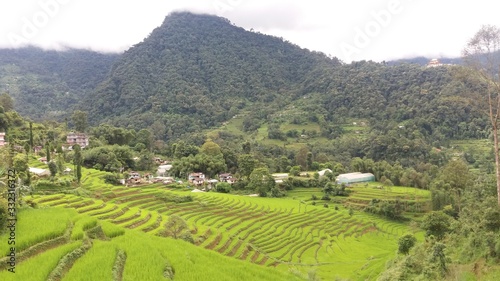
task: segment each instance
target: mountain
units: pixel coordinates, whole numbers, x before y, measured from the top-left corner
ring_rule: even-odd
[[[32,48],[13,50],[0,50],[0,85],[14,97],[17,111],[34,119],[65,118],[75,109],[87,110],[91,124],[96,125],[104,122],[131,129],[151,129],[154,139],[168,141],[183,139],[195,140],[201,146],[208,132],[230,125],[229,132],[251,140],[266,139],[283,148],[287,143],[301,141],[297,136],[307,135],[309,146],[317,137],[326,140],[337,139],[344,134],[343,128],[354,120],[363,120],[371,134],[367,141],[351,152],[351,156],[368,156],[375,159],[394,159],[409,148],[416,148],[412,157],[425,157],[429,145],[439,146],[451,139],[488,137],[488,120],[478,108],[479,104],[468,99],[467,94],[480,91],[482,86],[455,78],[453,67],[447,66],[432,68],[410,63],[379,63],[364,61],[343,64],[338,59],[304,49],[280,38],[249,31],[234,25],[227,19],[210,15],[177,12],[166,17],[162,25],[151,32],[149,36],[122,54],[100,54],[88,51],[72,50],[64,52],[48,51]],[[389,146],[395,149],[393,154],[385,152],[383,143],[394,142],[402,138],[406,144]],[[404,139],[401,134],[400,126],[406,128]],[[426,58],[418,58],[415,62],[425,62]],[[421,139],[426,145],[419,145]]]
[[[167,16],[162,25],[154,30],[148,37],[125,52],[115,64],[110,74],[97,90],[86,98],[81,106],[92,118],[93,123],[107,121],[124,126],[129,126],[137,129],[152,126],[159,137],[166,139],[220,124],[237,114],[243,109],[257,108],[292,98],[302,81],[314,70],[323,67],[337,67],[342,64],[335,58],[329,58],[323,54],[306,50],[279,38],[249,31],[234,25],[226,19],[215,16],[178,12]]]
[[[118,54],[104,54],[91,51],[71,49],[64,51],[43,50],[35,47],[28,47],[19,49],[0,49],[0,93],[9,93],[14,100],[16,110],[24,116],[37,120],[52,119],[61,119],[67,116],[73,106],[77,104],[81,97],[93,91],[98,84],[104,80],[114,62],[119,56]]]

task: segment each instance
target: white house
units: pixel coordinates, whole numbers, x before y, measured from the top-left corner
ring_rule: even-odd
[[[30,167],[29,170],[30,173],[41,177],[44,176],[48,176],[50,175],[50,171],[45,169]]]
[[[89,139],[87,135],[83,133],[78,133],[70,132],[67,136],[66,140],[68,145],[71,146],[77,144],[82,148],[84,148],[89,145]]]
[[[320,177],[324,176],[327,172],[332,173],[332,170],[330,169],[325,169],[318,172],[318,173]]]
[[[171,170],[172,166],[173,165],[160,165],[157,170],[157,175],[160,176],[165,176],[166,173]]]

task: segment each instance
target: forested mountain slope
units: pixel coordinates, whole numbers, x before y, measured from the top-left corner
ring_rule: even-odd
[[[91,92],[107,75],[114,61],[118,58],[119,54],[104,54],[91,51],[71,49],[64,51],[50,51],[32,47],[17,49],[0,49],[0,92],[9,94],[15,101],[15,109],[24,116],[37,120],[52,119],[61,119],[70,114],[72,107],[85,95]]]
[[[332,126],[339,125],[348,117],[373,119],[372,127],[386,133],[389,128],[405,125],[414,125],[416,131],[435,140],[446,138],[468,138],[485,137],[485,127],[487,123],[475,105],[471,104],[463,94],[475,88],[454,78],[451,67],[426,68],[415,64],[390,65],[363,61],[344,65],[336,59],[304,49],[278,38],[248,31],[235,26],[225,19],[220,17],[183,12],[170,14],[161,26],[154,30],[145,40],[126,51],[115,64],[111,73],[95,92],[87,97],[81,105],[82,109],[88,111],[94,123],[108,121],[117,125],[138,129],[150,127],[157,138],[165,140],[175,139],[186,133],[194,133],[210,127],[216,127],[238,114],[248,114],[248,119],[258,124],[275,122],[281,111],[295,100],[312,97],[301,110],[314,122],[322,120],[322,130],[333,131]],[[336,137],[335,133],[326,132],[325,136]],[[257,129],[258,125],[249,128]]]
[[[80,50],[71,50],[60,52],[29,48],[14,50],[0,50],[0,91],[9,93],[13,97],[17,112],[36,120],[69,117],[75,108],[87,111],[92,125],[105,122],[138,130],[146,128],[151,129],[155,138],[167,141],[190,137],[207,129],[219,127],[236,116],[244,116],[245,122],[240,129],[247,134],[269,125],[270,137],[282,138],[280,131],[283,124],[290,123],[298,124],[315,123],[321,130],[320,135],[331,140],[342,135],[342,128],[350,118],[367,120],[373,137],[372,144],[392,143],[389,138],[401,138],[401,127],[405,128],[404,137],[411,139],[425,139],[430,145],[439,146],[443,140],[451,139],[488,137],[486,116],[477,103],[471,101],[469,94],[480,92],[483,87],[474,82],[457,79],[454,67],[448,66],[433,68],[407,63],[379,63],[363,61],[346,64],[320,53],[301,48],[280,38],[244,30],[221,17],[178,12],[166,17],[164,23],[143,40],[122,54],[103,54]]]
[[[295,92],[300,82],[313,70],[322,65],[330,67],[340,66],[338,59],[331,59],[322,54],[308,51],[279,38],[247,31],[232,24],[226,19],[214,16],[185,13],[175,13],[168,16],[162,25],[153,31],[148,38],[126,51],[114,67],[112,73],[93,95],[89,96],[83,108],[89,111],[95,123],[101,120],[110,120],[117,124],[138,128],[149,126],[156,122],[168,126],[165,138],[179,135],[185,132],[191,132],[219,124],[237,114],[240,109],[257,104],[267,104],[288,99],[290,93]]]

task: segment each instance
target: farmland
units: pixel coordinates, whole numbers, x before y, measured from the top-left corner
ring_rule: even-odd
[[[43,272],[36,276],[53,276],[58,280],[79,280],[84,275],[90,280],[117,280],[120,275],[125,280],[134,280],[140,277],[145,280],[158,280],[175,272],[175,280],[209,280],[204,277],[200,279],[199,274],[212,274],[216,280],[257,280],[282,280],[303,279],[313,275],[326,280],[333,278],[346,278],[356,280],[374,279],[384,268],[387,261],[395,255],[398,238],[409,230],[407,225],[398,222],[388,221],[361,211],[350,212],[343,204],[332,204],[327,208],[321,204],[313,204],[299,195],[307,190],[294,190],[289,197],[281,199],[242,196],[216,193],[193,193],[185,191],[169,190],[157,185],[137,187],[100,187],[93,171],[86,170],[87,178],[84,183],[91,191],[89,196],[59,193],[48,195],[33,195],[24,199],[38,205],[39,209],[26,209],[21,212],[19,231],[28,231],[23,222],[39,226],[40,231],[19,240],[21,254],[27,253],[18,266],[19,271],[31,271],[34,264],[40,263],[38,252],[48,257]],[[171,215],[178,215],[186,221],[193,237],[195,246],[185,242],[156,236]],[[374,189],[375,194],[359,192],[354,193],[359,199],[368,196],[397,196],[408,193],[407,189],[393,187],[391,191],[381,191]],[[215,259],[219,265],[215,268],[208,266]],[[0,276],[4,281],[9,276],[5,270]],[[91,273],[84,274],[88,268],[95,268]],[[7,253],[3,243],[0,251]],[[196,263],[197,270],[189,269]],[[416,197],[426,201],[426,196]]]

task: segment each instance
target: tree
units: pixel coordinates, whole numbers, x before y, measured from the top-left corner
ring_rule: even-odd
[[[238,157],[238,165],[239,171],[242,177],[244,177],[248,178],[257,165],[258,161],[250,154],[243,154]]]
[[[312,168],[313,160],[313,156],[312,152],[308,152],[306,158],[306,160],[307,170],[311,170]]]
[[[74,152],[74,164],[76,167],[76,174],[77,182],[79,185],[82,175],[81,170],[82,160],[81,149],[79,145],[77,144],[73,146]]]
[[[274,179],[270,173],[268,168],[262,167],[261,168],[257,168],[253,170],[249,178],[249,183],[248,188],[256,192],[262,197],[266,197],[268,192],[274,188],[275,184]]]
[[[50,161],[48,164],[49,170],[52,178],[54,178],[56,176],[57,170],[57,166],[55,162],[54,161]]]
[[[308,148],[309,147],[304,146],[300,148],[295,157],[296,163],[297,165],[301,166],[302,171],[303,170],[307,170],[308,153],[310,152]],[[312,159],[312,154],[311,157]]]
[[[27,160],[25,156],[21,154],[17,154],[13,159],[13,166],[15,170],[19,172],[26,173],[26,170],[27,172],[29,168]]]
[[[295,176],[299,176],[300,174],[300,166],[292,166],[294,167],[290,167],[289,172],[290,175]]]
[[[4,93],[0,95],[0,106],[3,107],[4,111],[6,112],[11,111],[14,109],[14,105],[12,97],[8,94],[6,93]]]
[[[85,132],[88,126],[88,116],[87,112],[86,112],[78,110],[74,111],[71,117],[73,122],[74,127],[77,132]]]
[[[478,79],[486,84],[485,92],[478,100],[487,100],[487,108],[491,126],[491,131],[493,136],[496,171],[497,187],[497,197],[499,207],[500,205],[500,152],[498,131],[499,127],[500,115],[500,58],[499,54],[500,50],[500,30],[497,26],[485,25],[470,39],[463,51],[464,60],[470,71],[471,76]]]
[[[433,211],[424,217],[421,224],[421,228],[426,231],[426,236],[434,235],[438,240],[442,239],[446,233],[450,231],[451,221],[451,217],[447,215],[441,211]]]
[[[214,142],[210,139],[207,139],[200,149],[200,153],[202,153],[210,156],[214,156],[221,155],[222,153],[220,146]]]
[[[179,216],[177,215],[170,215],[165,225],[165,229],[159,235],[171,237],[175,239],[178,239],[182,237],[190,236],[190,231],[186,221]],[[183,240],[187,240],[185,239],[183,238]]]
[[[445,191],[445,196],[449,196],[451,192],[454,196],[454,204],[458,212],[460,212],[461,207],[461,198],[466,188],[472,185],[472,179],[467,165],[464,161],[460,160],[452,160],[445,165],[436,180],[432,186],[435,189],[440,189],[440,191]],[[439,190],[433,190],[433,193],[439,194]]]
[[[51,161],[51,153],[50,144],[47,142],[45,146],[46,152],[46,161],[49,162]]]
[[[34,146],[33,137],[33,129],[32,127],[33,123],[31,122],[29,122],[29,148],[30,152],[32,150]]]
[[[141,143],[145,145],[146,147],[146,149],[151,150],[153,143],[153,135],[150,130],[146,129],[141,129],[136,135],[136,140],[135,138],[136,143]]]
[[[398,241],[398,253],[408,255],[408,254],[410,250],[415,244],[417,240],[413,234],[408,233],[400,237]]]

